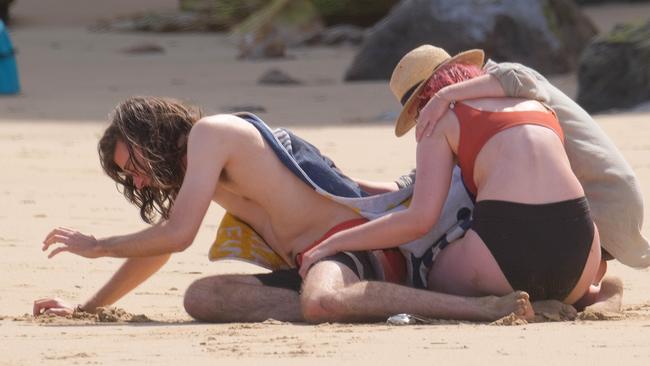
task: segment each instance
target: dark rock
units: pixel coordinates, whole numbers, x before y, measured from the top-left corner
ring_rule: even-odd
[[[134,55],[151,54],[160,54],[165,52],[165,49],[161,46],[157,44],[153,43],[142,43],[136,45],[130,46],[122,49],[121,52],[128,54]]]
[[[302,82],[292,77],[285,72],[281,70],[277,69],[271,69],[266,72],[258,79],[258,83],[264,85],[297,85],[302,84]]]
[[[487,56],[497,61],[511,61],[524,63],[544,73],[558,73],[570,71],[576,67],[581,50],[596,33],[596,29],[590,21],[571,0],[511,0],[489,1],[463,0],[404,0],[390,12],[387,17],[370,30],[360,50],[345,75],[345,80],[380,80],[389,78],[395,65],[409,51],[425,43],[445,48],[451,54],[473,48],[480,48],[486,51]]]
[[[580,5],[603,4],[601,3],[620,3],[641,2],[647,2],[650,0],[576,0],[576,3]]]
[[[326,24],[326,25],[351,24],[364,27],[372,26],[378,21],[387,15],[390,10],[400,1],[398,0],[356,0],[352,1],[348,0],[311,0]]]
[[[609,33],[598,37],[587,47],[581,58],[578,73],[578,103],[589,112],[596,112],[611,108],[628,108],[650,100],[650,21],[640,25],[618,25]]]

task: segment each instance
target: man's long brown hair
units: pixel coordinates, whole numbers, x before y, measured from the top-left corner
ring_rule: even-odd
[[[118,105],[113,112],[111,124],[105,131],[98,144],[98,149],[101,165],[106,174],[113,179],[128,201],[139,207],[141,217],[145,222],[152,224],[160,219],[168,219],[171,208],[180,189],[184,176],[185,168],[183,162],[187,149],[187,137],[194,123],[200,119],[202,114],[198,108],[170,98],[150,97],[131,97]],[[116,145],[118,141],[123,141],[127,147],[134,168],[150,177],[150,186],[137,189],[130,175],[126,175],[114,161]],[[135,148],[139,150],[138,159],[133,158],[136,153]]]

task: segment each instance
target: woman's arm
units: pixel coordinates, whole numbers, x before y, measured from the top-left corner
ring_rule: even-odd
[[[104,256],[129,258],[136,257],[148,257],[183,251],[192,243],[204,216],[212,200],[222,169],[229,157],[242,143],[243,136],[247,133],[241,123],[233,123],[234,116],[215,116],[205,118],[197,123],[192,129],[188,141],[187,168],[183,183],[176,199],[168,220],[136,233],[99,239],[69,229],[59,228],[52,231],[44,241],[43,251],[47,250],[52,244],[59,243],[64,245],[54,249],[49,255],[50,258],[65,251],[91,258]]]
[[[434,95],[420,112],[416,124],[416,141],[421,141],[422,137],[431,135],[437,122],[448,109],[451,102],[459,100],[493,97],[501,97],[505,96],[505,92],[500,81],[496,76],[490,74],[486,74],[478,77],[444,87]]]
[[[390,214],[356,227],[337,233],[305,253],[301,264],[300,273],[304,277],[311,265],[320,259],[342,251],[355,251],[391,248],[425,235],[437,221],[447,196],[451,180],[453,165],[453,154],[445,136],[443,124],[438,128],[433,135],[422,140],[417,146],[417,169],[415,190],[411,204],[408,209]]]

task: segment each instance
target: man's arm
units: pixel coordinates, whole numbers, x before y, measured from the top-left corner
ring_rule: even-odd
[[[362,179],[352,178],[359,186],[363,191],[371,195],[379,194],[383,193],[392,192],[397,190],[400,188],[396,182],[380,182],[364,180]]]
[[[204,118],[195,124],[188,139],[187,166],[183,183],[170,213],[169,219],[149,228],[136,233],[99,239],[64,228],[55,229],[45,240],[43,250],[55,243],[64,244],[51,252],[49,257],[65,251],[91,258],[104,256],[129,258],[154,256],[183,251],[192,243],[204,216],[213,198],[222,170],[232,153],[242,144],[243,138],[247,132],[238,117],[227,115],[218,115]]]
[[[171,257],[170,253],[158,256],[127,259],[106,284],[89,299],[81,305],[81,309],[87,312],[94,312],[97,307],[110,305],[114,303],[144,282],[163,267]]]
[[[503,91],[505,96],[531,99],[550,104],[550,96],[546,81],[543,76],[532,69],[518,63],[496,63],[492,61],[488,61],[485,66],[484,69],[488,74],[498,81]]]
[[[136,258],[127,259],[124,263],[102,288],[84,303],[80,305],[81,310],[87,312],[94,313],[98,307],[111,305],[127,294],[154,274],[167,262],[171,255],[168,254],[154,257]],[[53,298],[40,299],[35,301],[33,310],[34,316],[51,313],[56,315],[65,316],[73,313],[74,308],[59,299]]]
[[[405,188],[410,185],[414,184],[415,180],[416,170],[414,169],[409,173],[401,176],[396,180],[392,182],[380,182],[370,181],[359,179],[353,178],[354,181],[360,186],[362,190],[372,195],[396,191]]]

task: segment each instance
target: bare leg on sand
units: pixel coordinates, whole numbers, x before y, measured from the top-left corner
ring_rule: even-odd
[[[384,282],[363,282],[348,268],[337,262],[323,261],[312,267],[304,284],[302,294],[288,289],[265,286],[253,275],[222,275],[203,278],[193,283],[186,292],[184,302],[186,311],[196,320],[208,322],[257,322],[272,318],[281,321],[337,322],[385,321],[389,316],[399,313],[408,313],[430,318],[487,321],[492,321],[513,313],[522,318],[532,318],[532,310],[526,292],[517,292],[501,297],[492,296],[480,297],[462,297],[415,289]]]
[[[226,322],[260,322],[270,318],[282,321],[298,322],[303,321],[298,292],[288,289],[265,286],[254,275],[219,275],[200,279],[191,284],[185,293],[184,306],[189,315],[199,321],[219,323]]]
[[[400,313],[407,313],[429,318],[483,321],[493,321],[512,313],[521,318],[531,319],[533,315],[527,292],[516,291],[505,296],[465,297],[444,294],[426,290],[420,290],[385,282],[362,281],[348,268],[337,262],[324,261],[318,263],[311,268],[303,285],[303,291],[301,295],[302,310],[306,321],[314,323],[327,322],[346,322],[385,321],[389,316]]]

